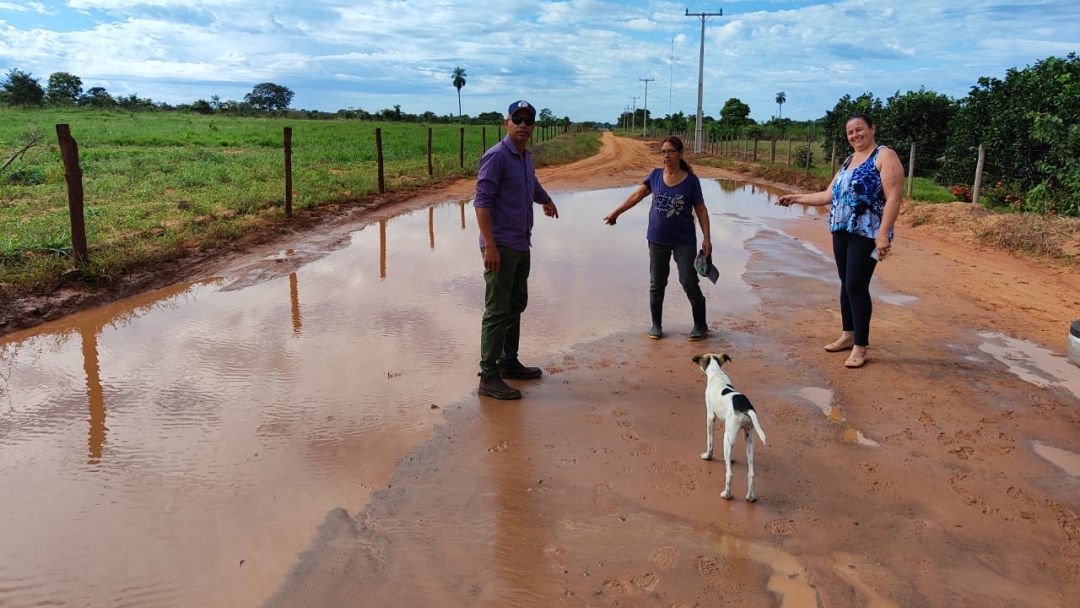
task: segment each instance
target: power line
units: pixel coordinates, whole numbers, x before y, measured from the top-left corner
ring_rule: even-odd
[[[700,153],[702,148],[702,108],[703,86],[703,73],[705,30],[705,24],[707,16],[723,16],[722,10],[718,13],[689,13],[689,9],[686,9],[685,16],[696,16],[701,18],[701,39],[700,44],[699,67],[698,90],[695,141],[695,153]]]

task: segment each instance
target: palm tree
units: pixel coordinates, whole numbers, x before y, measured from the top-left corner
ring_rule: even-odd
[[[453,72],[453,84],[457,90],[459,107],[459,123],[461,118],[461,107],[460,92],[462,88],[466,83],[465,76],[466,76],[465,69],[460,67],[456,67]]]
[[[775,100],[778,105],[779,114],[777,118],[782,118],[782,106],[786,101],[786,93],[783,91],[781,91],[776,94]]]

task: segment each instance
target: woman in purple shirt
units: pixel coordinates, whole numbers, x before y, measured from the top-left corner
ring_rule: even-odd
[[[693,327],[687,339],[693,341],[702,340],[707,335],[706,304],[694,263],[698,251],[694,221],[695,214],[703,232],[701,251],[707,256],[711,256],[710,223],[699,180],[683,158],[683,142],[677,136],[670,136],[661,141],[660,151],[664,166],[653,170],[638,188],[618,207],[603,219],[609,225],[614,225],[619,215],[633,207],[651,193],[652,197],[647,233],[650,255],[650,308],[652,324],[647,336],[655,340],[663,337],[662,324],[663,301],[670,271],[671,258],[675,259],[681,285],[692,305]]]

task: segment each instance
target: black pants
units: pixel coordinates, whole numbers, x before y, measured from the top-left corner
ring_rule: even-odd
[[[650,262],[650,306],[653,325],[660,325],[664,298],[670,272],[671,259],[675,260],[680,283],[691,305],[695,327],[705,328],[705,316],[706,301],[699,284],[699,276],[694,266],[694,259],[698,251],[694,246],[675,247],[649,242]]]
[[[870,254],[876,249],[876,240],[846,232],[836,232],[832,233],[834,255],[841,284],[840,300],[843,330],[854,332],[854,345],[868,346],[870,322],[872,314],[872,302],[869,291],[870,284],[877,262]]]

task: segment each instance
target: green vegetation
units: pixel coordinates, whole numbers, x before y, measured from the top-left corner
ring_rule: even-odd
[[[432,126],[432,176],[428,174],[427,148],[428,128],[421,124],[258,118],[233,118],[174,112],[128,113],[79,109],[0,110],[0,164],[13,161],[0,175],[0,287],[49,292],[73,266],[66,182],[54,125],[67,123],[78,145],[85,195],[85,213],[90,262],[80,270],[84,279],[105,281],[119,278],[132,269],[223,245],[243,235],[288,225],[284,212],[284,127],[292,128],[293,209],[302,217],[341,205],[367,206],[378,192],[376,129],[381,129],[386,192],[399,192],[453,178],[474,176],[481,153],[504,135],[500,124],[487,127]],[[599,133],[585,132],[555,137],[555,129],[537,129],[536,164],[556,164],[595,154],[599,147]],[[460,158],[464,129],[464,162]]]

